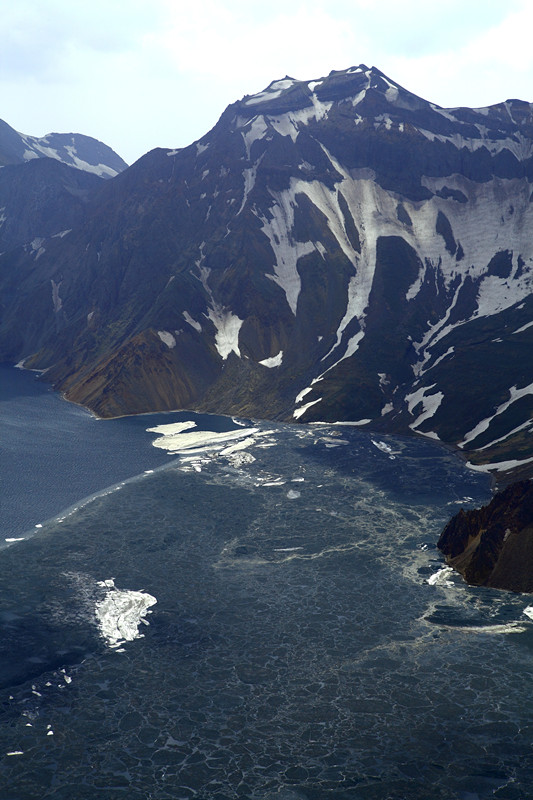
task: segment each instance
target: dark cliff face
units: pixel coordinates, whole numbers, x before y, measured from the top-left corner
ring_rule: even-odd
[[[530,104],[514,100],[484,109],[443,109],[408,92],[376,69],[360,66],[313,81],[282,80],[228,107],[213,130],[191,146],[176,151],[154,150],[94,193],[68,235],[6,252],[0,259],[0,358],[47,370],[46,377],[68,396],[104,416],[177,407],[303,421],[353,420],[383,431],[412,432],[457,445],[483,470],[532,465],[533,365],[529,356],[533,342],[533,201],[533,113]]]
[[[36,239],[43,240],[63,233],[81,224],[84,220],[90,195],[99,187],[102,181],[96,175],[70,167],[54,159],[45,158],[32,160],[23,164],[5,166],[0,171],[0,253],[31,242]],[[43,242],[35,242],[34,247],[38,250]]]
[[[478,510],[460,511],[447,525],[439,538],[438,547],[445,554],[447,562],[461,573],[469,584],[512,590],[518,592],[533,592],[533,483],[529,480],[515,483],[495,495],[490,504]]]

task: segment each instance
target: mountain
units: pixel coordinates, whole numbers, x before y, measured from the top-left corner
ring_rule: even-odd
[[[45,378],[69,398],[105,416],[178,408],[308,422],[347,420],[382,432],[417,433],[460,448],[476,469],[495,471],[505,479],[533,470],[533,297],[533,105],[516,99],[485,108],[442,108],[407,91],[378,70],[362,65],[309,82],[286,77],[228,107],[210,133],[181,150],[154,150],[90,195],[81,222],[64,235],[9,250],[0,259],[0,359],[46,370]]]
[[[40,138],[22,134],[16,131],[4,121],[0,119],[0,166],[11,164],[21,164],[35,159],[50,158],[87,172],[106,178],[113,177],[126,168],[127,164],[109,147],[96,139],[81,134],[73,133],[66,134],[52,133]]]

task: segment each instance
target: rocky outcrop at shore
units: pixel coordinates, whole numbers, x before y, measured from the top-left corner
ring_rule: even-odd
[[[438,541],[438,547],[445,555],[448,564],[458,570],[469,584],[505,589],[517,592],[533,592],[533,482],[528,480],[515,483],[495,495],[490,503],[482,508],[468,511],[460,510],[445,527]]]

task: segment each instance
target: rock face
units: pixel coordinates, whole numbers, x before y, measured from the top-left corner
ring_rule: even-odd
[[[90,195],[79,222],[60,226],[69,234],[9,250],[0,257],[0,359],[47,370],[45,377],[70,398],[105,416],[161,409],[185,408],[299,421],[351,420],[384,431],[420,434],[458,446],[481,469],[533,468],[533,237],[533,107],[517,99],[482,109],[444,109],[409,92],[376,69],[361,65],[311,82],[284,78],[228,107],[215,127],[199,141],[181,150],[154,150]]]
[[[533,483],[529,480],[515,483],[495,495],[490,504],[478,510],[467,511],[461,510],[447,525],[439,538],[438,547],[445,554],[447,563],[459,571],[468,583],[521,592],[533,592]]]
[[[38,251],[44,239],[63,234],[84,222],[89,195],[101,185],[101,179],[94,174],[70,167],[52,158],[34,159],[26,163],[6,166],[0,170],[0,252],[11,250],[18,246],[29,245]]]

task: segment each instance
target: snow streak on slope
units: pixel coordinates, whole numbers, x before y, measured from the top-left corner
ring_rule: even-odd
[[[213,324],[215,328],[215,346],[222,359],[226,360],[232,351],[240,358],[241,356],[238,342],[240,329],[244,321],[214,299],[213,293],[208,281],[211,270],[203,265],[204,256],[203,251],[204,242],[200,247],[200,258],[196,262],[198,273],[197,277],[209,297],[210,303],[206,316]],[[196,325],[188,313],[184,311],[184,318],[196,329]]]
[[[459,443],[459,447],[464,448],[469,442],[474,441],[477,437],[488,429],[493,419],[505,411],[516,401],[529,394],[533,394],[533,383],[519,389],[515,385],[509,389],[510,398],[498,407],[493,415],[483,420],[479,423],[470,431],[466,435],[463,441]]]
[[[305,243],[294,241],[291,233],[294,225],[294,197],[289,191],[273,197],[276,201],[269,211],[271,219],[261,218],[263,225],[262,230],[268,238],[275,256],[274,275],[267,274],[267,276],[281,287],[285,293],[287,301],[294,315],[296,315],[298,299],[301,288],[301,281],[297,267],[298,260],[303,256],[313,252],[316,248],[312,242]]]
[[[417,430],[422,423],[433,416],[439,407],[444,397],[443,393],[439,391],[431,395],[425,396],[427,392],[436,387],[436,383],[428,387],[423,387],[410,394],[406,395],[405,400],[407,404],[409,413],[412,415],[415,408],[421,404],[423,409],[414,422],[409,425],[412,430],[431,438],[439,438],[435,432],[425,432]]]

